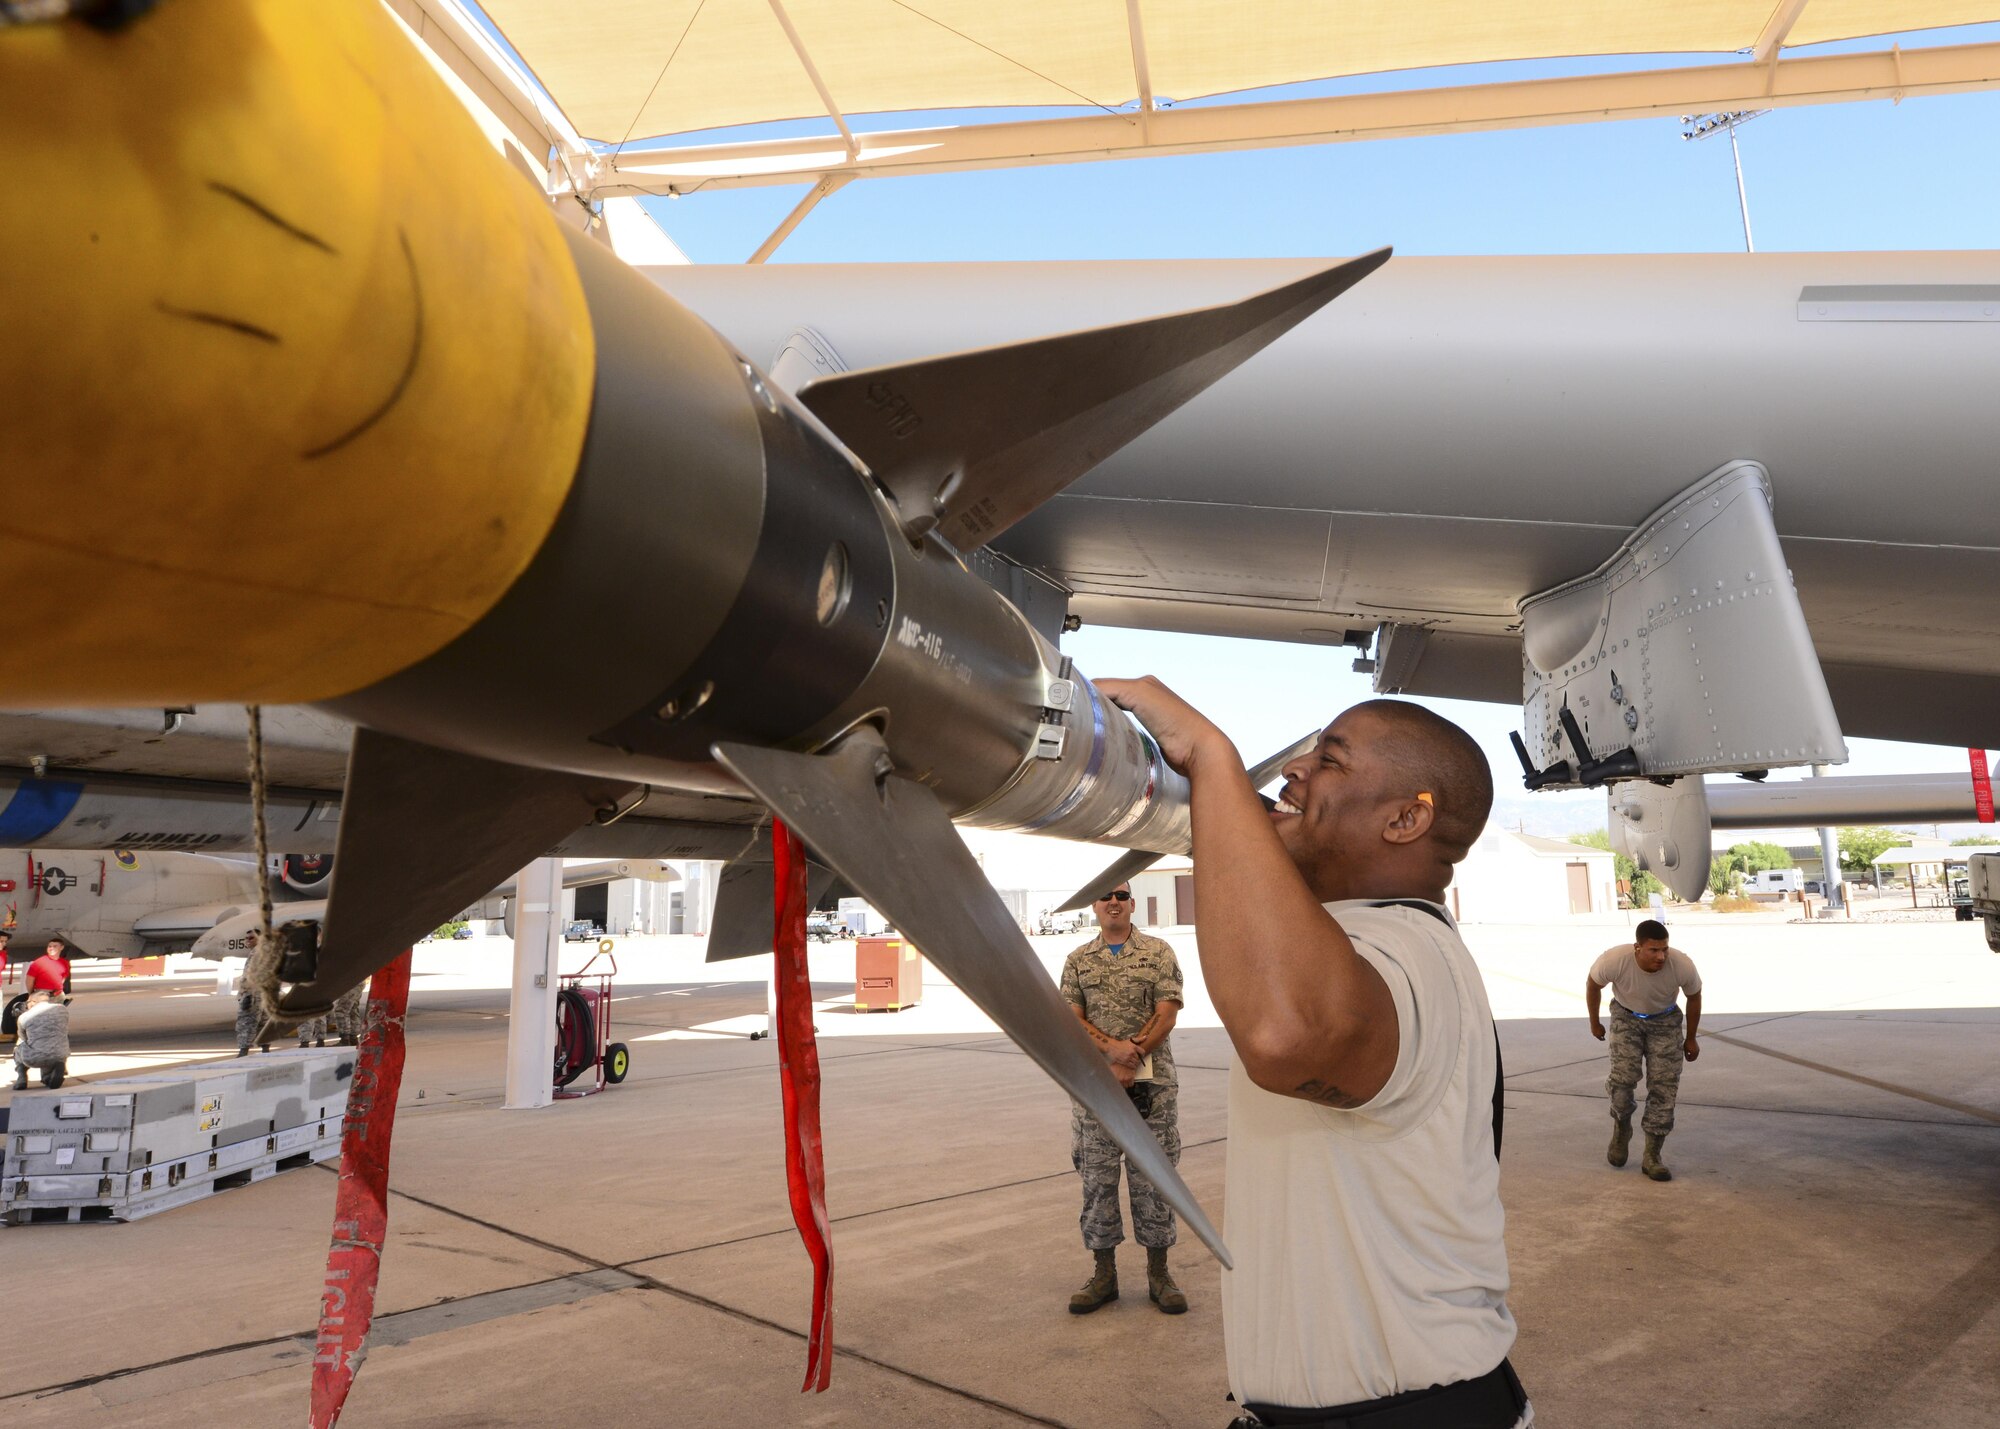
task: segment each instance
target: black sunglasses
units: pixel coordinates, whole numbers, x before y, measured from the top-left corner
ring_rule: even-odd
[[[1098,901],[1130,901],[1134,895],[1128,890],[1115,890],[1102,895]]]

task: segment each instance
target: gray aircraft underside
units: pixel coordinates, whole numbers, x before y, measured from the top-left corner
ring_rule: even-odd
[[[1111,458],[995,542],[1000,551],[1071,589],[1070,609],[1088,622],[1287,641],[1360,642],[1384,623],[1428,628],[1421,661],[1396,687],[1411,693],[1514,703],[1522,699],[1519,600],[1595,569],[1655,507],[1729,461],[1754,460],[1770,474],[1778,530],[1844,734],[1962,745],[1991,741],[2000,695],[2000,504],[1994,482],[2000,423],[2000,253],[1906,253],[1398,258]],[[1228,298],[1309,270],[1311,259],[987,264],[695,266],[646,270],[747,352],[768,360],[805,327],[851,369]]]
[[[1385,626],[1427,632],[1388,686],[1412,693],[1517,703],[1523,699],[1520,601],[1593,570],[1661,503],[1730,461],[1751,460],[1768,472],[1777,529],[1844,734],[1963,745],[1990,743],[2000,699],[2000,508],[1992,480],[2000,429],[2000,254],[1980,252],[1396,259],[1004,534],[997,548],[1068,589],[1068,610],[1095,623],[1316,643],[1365,645]],[[788,345],[855,368],[1234,298],[1311,269],[1312,260],[702,267],[646,270],[748,352],[773,363]],[[242,710],[207,706],[189,715],[149,709],[0,714],[0,845],[77,849],[249,849]],[[656,791],[621,817],[615,809],[549,852],[573,856],[731,859],[756,848],[762,807],[723,796]],[[350,726],[320,711],[268,712],[271,847],[300,854],[333,852]]]

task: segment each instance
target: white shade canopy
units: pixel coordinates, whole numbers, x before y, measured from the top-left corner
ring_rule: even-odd
[[[1185,100],[1324,78],[1486,62],[1578,56],[1751,52],[1766,59],[1781,47],[2000,19],[1990,0],[1528,0],[1008,0],[569,0],[484,0],[483,7],[584,137],[610,143],[828,113],[813,79],[815,69],[833,105],[847,115],[976,107],[1091,106],[1114,110],[1153,95]]]

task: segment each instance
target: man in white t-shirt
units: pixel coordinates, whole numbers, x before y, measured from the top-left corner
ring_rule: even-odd
[[[1099,689],[1138,716],[1191,785],[1197,924],[1203,978],[1232,1044],[1225,1233],[1237,1265],[1222,1275],[1225,1345],[1231,1388],[1250,1426],[1393,1422],[1397,1429],[1526,1429],[1534,1415],[1506,1357],[1515,1337],[1498,1186],[1499,1053],[1483,983],[1441,902],[1455,867],[1481,832],[1493,797],[1490,771],[1476,744],[1459,728],[1415,704],[1377,699],[1352,707],[1325,729],[1315,749],[1285,767],[1282,799],[1267,811],[1231,742],[1210,721],[1151,679],[1099,682]]]
[[[1591,1031],[1601,1041],[1608,1037],[1599,1015],[1601,991],[1608,985],[1613,991],[1609,1045],[1611,1066],[1607,1084],[1615,1130],[1606,1157],[1613,1167],[1623,1167],[1627,1160],[1636,1087],[1643,1069],[1648,1091],[1642,1125],[1646,1140],[1641,1169],[1650,1180],[1665,1182],[1672,1177],[1661,1156],[1664,1140],[1674,1126],[1678,1087],[1683,1061],[1697,1060],[1702,979],[1687,954],[1670,947],[1665,924],[1648,918],[1637,925],[1634,943],[1615,946],[1599,956],[1587,975],[1585,993]],[[1688,996],[1684,1019],[1677,999],[1683,990]]]

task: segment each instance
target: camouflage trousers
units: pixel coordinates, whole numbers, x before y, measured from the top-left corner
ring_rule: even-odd
[[[366,1029],[367,1014],[366,1000],[369,983],[365,980],[338,997],[328,1020],[328,1035],[343,1038],[352,1038],[357,1044]]]
[[[340,996],[327,1016],[299,1023],[296,1033],[299,1046],[306,1047],[310,1042],[333,1038],[353,1038],[357,1043],[366,1029],[366,998],[368,983],[364,982]],[[239,993],[235,1026],[238,1051],[245,1051],[259,1041],[264,1022],[256,995],[247,988]]]
[[[236,1043],[239,1052],[245,1052],[256,1041],[263,1026],[263,1019],[256,995],[246,988],[239,993],[235,1025]]]
[[[1679,1082],[1684,1061],[1685,1019],[1679,1008],[1659,1017],[1640,1019],[1614,1001],[1607,1031],[1611,1068],[1607,1083],[1613,1118],[1629,1119],[1635,1108],[1635,1091],[1643,1069],[1647,1091],[1641,1130],[1648,1134],[1665,1135],[1673,1129]]]
[[[1118,1193],[1121,1165],[1126,1173],[1135,1239],[1148,1248],[1166,1248],[1176,1243],[1175,1216],[1152,1183],[1136,1168],[1126,1163],[1122,1152],[1094,1116],[1073,1105],[1072,1122],[1072,1160],[1083,1182],[1083,1203],[1080,1224],[1085,1247],[1093,1251],[1112,1249],[1124,1240]],[[1170,1162],[1177,1166],[1181,1153],[1176,1086],[1142,1083],[1135,1087],[1134,1103],[1164,1149]]]

